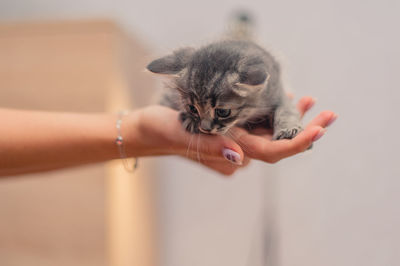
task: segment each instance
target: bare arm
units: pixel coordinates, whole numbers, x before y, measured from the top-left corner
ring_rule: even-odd
[[[116,125],[117,115],[100,113],[96,114],[45,112],[0,109],[0,176],[13,175],[45,171],[121,158],[115,143],[117,135]],[[238,128],[233,139],[225,136],[214,136],[199,134],[190,134],[183,130],[176,111],[162,106],[150,106],[132,112],[123,118],[122,129],[127,157],[134,157],[164,155],[178,155],[191,159],[225,175],[233,174],[238,168],[248,165],[250,158],[262,160],[268,162],[275,162],[303,151],[315,140],[317,136],[336,116],[332,111],[325,111],[312,120],[308,127],[298,136],[291,140],[271,141],[271,134],[259,136],[248,133]],[[298,103],[298,109],[302,114],[308,110],[312,101],[311,97],[305,97]],[[225,158],[223,153],[227,150],[234,151],[238,156],[237,165]]]
[[[114,125],[116,116],[104,114],[83,114],[25,111],[0,109],[0,119],[1,123],[0,136],[0,175],[10,175],[49,170],[83,164],[104,161],[110,159],[118,158],[118,153],[112,139],[116,137],[116,133]]]
[[[110,160],[121,158],[115,142],[117,136],[116,125],[117,115],[100,113],[96,114],[26,111],[4,109],[0,109],[0,176],[13,175],[44,171]],[[225,147],[233,150],[243,155],[240,146],[233,141],[225,137],[202,136],[200,140],[193,141],[192,136],[184,131],[180,126],[176,111],[160,106],[152,106],[147,108],[137,110],[124,117],[122,124],[122,134],[124,138],[126,152],[128,157],[177,154],[190,158],[225,174],[236,169],[233,165],[224,159],[222,151]]]

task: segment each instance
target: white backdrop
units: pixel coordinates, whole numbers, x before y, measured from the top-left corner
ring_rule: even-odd
[[[169,158],[162,160],[164,174],[160,176],[161,190],[162,266],[260,265],[262,252],[270,265],[292,266],[303,265],[394,266],[400,264],[400,215],[398,205],[400,200],[399,131],[399,103],[400,39],[399,35],[400,15],[399,2],[394,0],[372,1],[343,0],[265,1],[148,1],[96,0],[68,1],[0,0],[0,20],[58,18],[114,17],[128,29],[152,45],[157,54],[165,53],[176,46],[203,43],[216,37],[223,30],[230,12],[238,7],[245,7],[253,12],[257,20],[259,39],[275,50],[285,63],[287,75],[296,95],[312,95],[319,99],[315,109],[306,119],[323,109],[334,109],[340,118],[316,145],[311,153],[291,158],[272,166],[257,163],[229,180],[179,159]],[[268,236],[264,252],[259,251],[263,224],[267,224]],[[268,217],[261,220],[261,209],[268,206]]]

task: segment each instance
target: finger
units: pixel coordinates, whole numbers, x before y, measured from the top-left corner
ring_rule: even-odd
[[[332,111],[325,111],[320,114],[308,125],[306,129],[293,139],[287,140],[272,141],[262,137],[249,134],[249,133],[244,130],[239,128],[235,128],[231,130],[235,140],[251,158],[259,159],[270,163],[274,163],[284,158],[304,151],[315,141],[321,137],[325,132],[324,128],[337,117]]]
[[[307,96],[306,97],[302,97],[297,104],[297,108],[300,113],[301,117],[303,117],[305,113],[313,107],[315,103],[315,99],[311,97]]]
[[[200,137],[200,152],[212,156],[219,157],[223,157],[228,160],[236,164],[240,165],[243,163],[244,155],[242,148],[234,141],[228,137],[222,136],[212,136],[206,135]]]
[[[274,163],[284,158],[303,152],[315,141],[322,137],[326,130],[319,126],[312,126],[301,132],[294,138],[289,140],[267,141],[260,148],[259,159],[263,160],[267,162]]]
[[[233,164],[228,161],[224,161],[206,160],[202,160],[200,163],[209,168],[221,174],[226,176],[230,176],[234,173],[236,172],[236,171],[240,166]],[[189,157],[191,160],[199,163],[200,162],[196,159],[198,158],[191,158]]]
[[[241,166],[248,160],[244,154],[244,158],[241,163],[233,162],[229,160],[223,156],[219,155],[212,155],[205,153],[203,153],[199,151],[193,150],[194,151],[190,151],[183,155],[182,156],[188,157],[188,158],[197,160],[199,162],[207,161],[222,162],[229,162],[236,165]]]
[[[248,166],[250,164],[251,160],[248,156],[245,156],[243,160],[242,165],[240,165],[241,168],[244,167]]]
[[[260,146],[264,144],[267,139],[263,136],[254,135],[241,128],[233,128],[229,130],[229,134],[236,143],[241,146],[242,150],[252,158],[255,158]]]
[[[333,123],[337,118],[338,117],[334,112],[330,111],[323,111],[312,120],[307,126],[308,127],[306,128],[315,126],[326,127]]]
[[[305,151],[310,145],[324,134],[323,128],[319,126],[312,126],[303,131],[293,139],[289,140],[280,140],[276,141],[268,140],[262,137],[253,135],[240,131],[237,132],[243,133],[239,137],[238,143],[242,143],[250,148],[245,150],[248,155],[252,158],[258,159],[270,163],[274,163],[286,157]]]
[[[184,150],[181,151],[181,155],[188,156],[200,156],[205,159],[224,160],[229,160],[233,163],[240,165],[243,163],[244,153],[240,146],[236,142],[231,139],[224,136],[220,136],[200,134],[196,134],[192,136]]]
[[[205,154],[196,153],[191,153],[184,157],[186,157],[194,161],[201,163],[205,163],[205,162],[209,163],[222,164],[228,163],[232,164],[237,167],[246,167],[251,162],[251,158],[250,158],[247,156],[245,156],[242,162],[242,164],[238,165],[240,164],[233,163],[225,158],[215,157],[208,156]]]

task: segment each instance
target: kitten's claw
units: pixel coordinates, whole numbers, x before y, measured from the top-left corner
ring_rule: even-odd
[[[185,112],[181,112],[179,116],[179,120],[180,120],[184,129],[190,133],[195,134],[199,133],[199,129],[198,122],[193,116]]]
[[[273,136],[273,140],[287,139],[291,139],[293,138],[304,129],[300,128],[302,127],[292,127],[294,128],[282,129],[277,131]]]

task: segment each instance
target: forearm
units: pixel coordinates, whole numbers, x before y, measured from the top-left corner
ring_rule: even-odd
[[[116,115],[106,114],[86,114],[41,112],[23,111],[0,109],[0,119],[1,123],[0,130],[0,176],[12,175],[33,172],[43,171],[90,163],[99,162],[119,158],[119,154],[115,142],[117,134],[115,126],[116,119]]]

